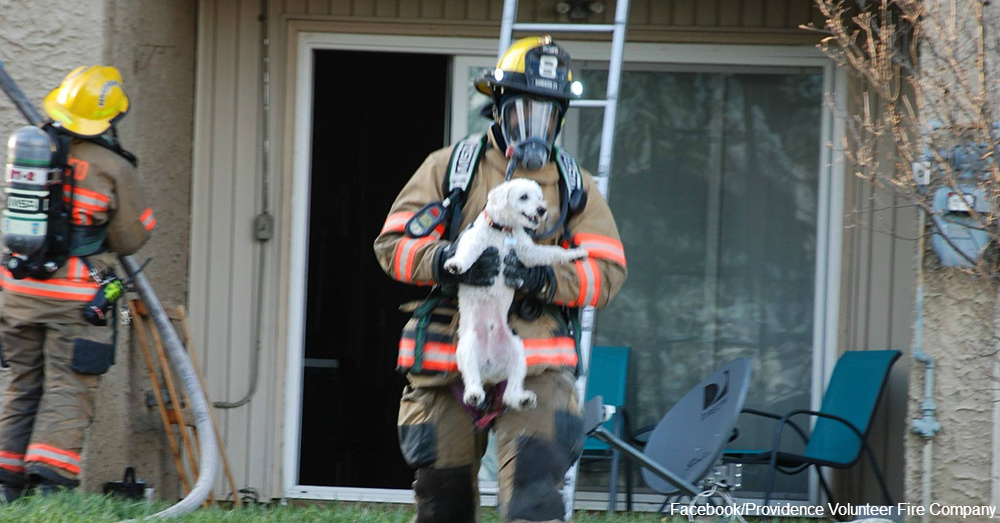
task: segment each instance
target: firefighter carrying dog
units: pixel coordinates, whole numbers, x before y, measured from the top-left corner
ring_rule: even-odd
[[[43,100],[43,108],[52,121],[43,127],[23,127],[9,139],[4,192],[7,200],[1,221],[6,249],[0,272],[4,300],[0,320],[0,352],[13,377],[4,394],[0,416],[0,480],[2,501],[13,501],[33,487],[43,492],[78,486],[85,433],[95,413],[94,397],[101,377],[115,361],[114,303],[123,288],[113,272],[115,255],[130,255],[141,247],[156,224],[151,208],[145,205],[136,177],[137,158],[121,147],[116,125],[127,113],[130,105],[118,70],[109,66],[87,66],[75,69]]]
[[[478,520],[477,474],[490,429],[496,436],[499,467],[500,509],[504,521],[562,521],[566,513],[560,492],[566,472],[582,451],[584,435],[574,384],[579,364],[579,307],[604,307],[620,289],[627,275],[624,251],[613,216],[590,174],[582,171],[572,157],[554,145],[570,100],[580,95],[580,84],[572,80],[569,54],[547,36],[519,39],[505,52],[495,68],[474,83],[479,91],[491,97],[493,126],[484,134],[431,153],[400,192],[373,247],[379,262],[387,274],[400,282],[434,287],[426,301],[411,306],[414,315],[404,328],[399,346],[398,369],[407,373],[409,383],[400,401],[398,431],[402,455],[416,471],[414,486],[418,523],[464,523]],[[457,320],[456,284],[491,285],[498,277],[517,289],[508,324],[523,339],[528,369],[525,389],[536,392],[539,404],[533,409],[503,411],[496,386],[482,408],[464,406],[455,357]],[[538,181],[550,206],[548,221],[536,237],[537,243],[579,246],[589,251],[586,259],[566,264],[526,268],[508,254],[502,275],[499,251],[487,249],[469,271],[456,276],[441,267],[452,254],[456,236],[482,212],[490,189],[512,177]]]

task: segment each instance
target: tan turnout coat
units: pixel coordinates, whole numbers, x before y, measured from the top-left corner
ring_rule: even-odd
[[[588,259],[553,266],[557,286],[551,303],[537,320],[528,321],[512,313],[509,319],[510,326],[524,341],[529,375],[536,375],[549,368],[577,368],[576,340],[578,328],[574,328],[575,309],[585,306],[603,307],[619,291],[627,276],[625,255],[618,231],[609,208],[589,173],[583,172],[583,184],[589,198],[584,209],[568,220],[568,236],[557,233],[548,238],[540,239],[540,243],[580,246],[588,251]],[[431,153],[401,191],[392,206],[374,246],[378,261],[388,275],[401,282],[427,286],[434,286],[434,254],[449,241],[442,237],[443,227],[422,238],[410,237],[404,233],[406,221],[429,202],[442,201],[445,197],[443,185],[454,145]],[[455,338],[457,330],[457,310],[452,302],[443,302],[432,312],[436,319],[446,318],[429,328],[421,350],[416,350],[415,318],[404,330],[399,349],[398,368],[411,371],[410,380],[425,385],[450,381],[458,371],[455,361]],[[459,231],[471,224],[484,208],[489,190],[503,182],[508,161],[491,140],[474,175],[463,210]],[[546,229],[560,217],[559,183],[562,183],[555,163],[550,162],[539,171],[518,168],[512,177],[532,179],[541,185],[548,208]]]

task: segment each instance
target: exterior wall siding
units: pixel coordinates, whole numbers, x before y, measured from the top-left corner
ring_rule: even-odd
[[[261,22],[259,18],[260,1],[244,0],[231,2],[200,2],[198,17],[198,91],[196,97],[194,139],[195,144],[191,203],[193,228],[191,237],[190,282],[191,331],[195,346],[199,347],[208,395],[213,402],[245,403],[237,407],[215,410],[237,489],[249,485],[269,497],[280,495],[270,472],[277,465],[271,455],[279,441],[274,438],[282,419],[274,411],[273,398],[281,396],[281,371],[267,359],[276,353],[275,341],[269,338],[269,326],[278,312],[272,306],[265,309],[258,323],[257,301],[274,302],[260,282],[275,282],[270,265],[275,246],[255,241],[253,224],[255,216],[262,211]],[[223,498],[232,491],[220,474],[216,495]],[[258,324],[261,348],[258,352]]]
[[[877,188],[853,173],[848,165],[845,192],[842,267],[839,351],[894,349],[904,354],[894,366],[872,427],[872,448],[883,471],[894,471],[885,477],[895,501],[902,500],[904,482],[899,472],[905,469],[904,441],[907,436],[908,379],[910,371],[914,293],[916,279],[917,219],[915,209],[887,188]],[[850,473],[840,475],[836,486],[846,500],[883,502],[882,494],[866,460]],[[849,89],[848,114],[856,114],[861,87],[852,81]],[[882,165],[893,165],[885,156]]]
[[[666,42],[762,43],[814,43],[818,38],[799,29],[800,24],[815,23],[822,26],[822,19],[811,2],[799,0],[633,0],[629,8],[629,41]],[[369,32],[363,27],[366,22],[394,24],[398,26],[434,24],[429,30],[443,36],[473,36],[496,37],[503,10],[503,0],[466,0],[462,2],[443,0],[286,0],[277,2],[282,14],[288,18],[331,21],[348,20],[362,25],[350,32]],[[554,10],[555,1],[547,0],[527,0],[518,3],[518,20],[528,22],[561,22],[569,19]],[[604,13],[588,17],[587,23],[613,23],[616,2],[608,0]]]

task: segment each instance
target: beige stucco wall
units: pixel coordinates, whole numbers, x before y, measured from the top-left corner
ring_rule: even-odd
[[[997,363],[995,330],[998,284],[953,268],[943,268],[933,250],[928,248],[923,255],[924,283],[923,325],[915,325],[923,334],[923,351],[935,359],[933,398],[937,408],[934,414],[941,426],[941,431],[928,441],[909,431],[906,438],[906,502],[923,503],[924,449],[931,449],[929,502],[951,505],[986,505],[998,502],[993,496],[999,478],[994,477],[997,439],[995,412],[997,405],[995,368]],[[956,109],[967,102],[977,105],[981,103],[974,95],[980,84],[976,66],[978,47],[974,2],[935,1],[925,2],[920,60],[922,100],[920,106],[924,120],[952,121],[975,116]],[[911,376],[909,391],[908,420],[922,419],[925,381],[925,364],[910,360]],[[985,11],[984,28],[991,39],[1000,14],[995,7],[983,4]],[[988,43],[985,49],[993,72],[1000,52],[994,45]],[[958,521],[959,517],[933,516],[932,521]],[[943,57],[957,61],[960,72],[955,71]],[[960,87],[963,75],[973,93]],[[988,102],[995,112],[998,101],[994,99]]]
[[[194,59],[197,0],[108,0],[106,6],[107,35],[103,59],[120,67],[132,102],[130,113],[121,126],[125,146],[138,156],[140,177],[157,219],[155,234],[149,242],[134,258],[140,261],[153,257],[145,273],[166,308],[186,303],[190,204],[190,186],[194,84]],[[145,397],[150,385],[141,354],[132,343],[127,386],[102,388],[102,394],[114,397],[114,412],[123,416],[120,423],[95,424],[90,441],[102,441],[124,435],[129,436],[129,464],[153,483],[162,499],[176,499],[178,492],[172,459],[165,442],[158,411],[146,407]],[[92,471],[113,459],[90,459]],[[84,486],[96,490],[105,479],[96,477]],[[106,473],[111,476],[120,473],[120,467]]]
[[[195,12],[197,0],[163,1],[149,0],[0,0],[0,59],[32,100],[37,101],[77,65],[103,63],[120,68],[133,108],[120,126],[124,146],[138,155],[141,180],[159,222],[152,240],[135,256],[138,260],[154,257],[145,272],[165,305],[183,303],[186,297],[189,220],[189,199],[194,83]],[[145,407],[145,393],[150,387],[141,355],[129,340],[128,329],[121,328],[117,364],[104,377],[97,401],[97,410],[84,458],[83,489],[97,492],[105,481],[120,479],[125,466],[135,466],[140,477],[148,478],[163,499],[176,498],[177,488],[157,411]],[[0,101],[0,136],[6,137],[25,122],[4,96]],[[0,386],[6,386],[10,372],[0,370]],[[45,27],[34,25],[44,19]]]
[[[952,505],[989,505],[992,485],[994,384],[992,380],[994,361],[993,318],[997,288],[956,269],[942,268],[936,256],[930,251],[924,257],[925,280],[924,295],[923,351],[935,359],[934,380],[934,398],[937,408],[935,416],[941,425],[941,431],[932,439],[931,502]],[[906,437],[906,502],[922,504],[922,471],[924,439],[912,433]],[[924,393],[924,364],[911,360],[909,420],[921,418]],[[935,516],[932,521],[946,521],[950,518]]]

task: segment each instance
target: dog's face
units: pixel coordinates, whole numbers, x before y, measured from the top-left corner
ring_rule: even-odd
[[[516,179],[504,183],[492,189],[487,196],[486,213],[498,224],[509,227],[534,230],[540,225],[546,214],[547,209],[542,190],[538,183],[531,180],[521,179]]]

